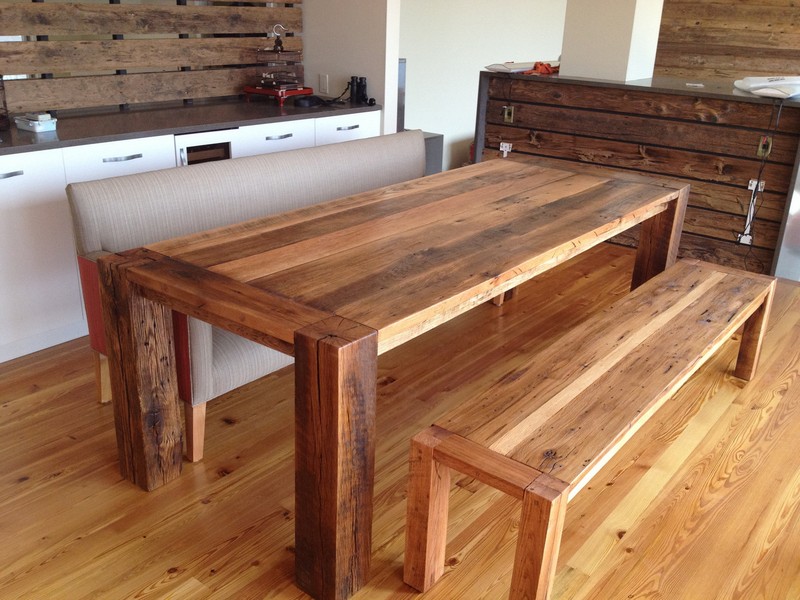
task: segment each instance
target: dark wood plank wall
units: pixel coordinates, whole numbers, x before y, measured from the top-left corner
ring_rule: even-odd
[[[15,0],[0,2],[0,36],[23,36],[23,41],[0,42],[0,74],[28,76],[24,79],[8,79],[4,81],[9,113],[40,111],[222,97],[240,94],[243,86],[256,83],[263,73],[287,71],[302,79],[302,3],[199,2],[191,0],[135,0],[121,4],[116,0],[103,3],[47,1],[21,2]],[[274,47],[273,26],[280,22],[288,31],[281,30],[284,54],[258,51]]]
[[[680,251],[682,256],[693,257],[757,272],[770,272],[800,139],[800,107],[783,106],[777,128],[778,104],[770,100],[751,101],[716,98],[620,86],[550,80],[538,77],[482,73],[477,132],[477,156],[498,157],[500,141],[512,143],[512,151],[522,155],[552,157],[687,179],[692,186]],[[767,187],[758,200],[758,209],[752,231],[754,238],[753,246],[738,245],[736,234],[743,232],[751,193],[747,188],[749,180],[758,178],[763,162],[757,155],[761,137],[766,135],[773,139],[772,150],[764,164],[761,177]],[[504,122],[504,106],[514,107],[513,123]],[[633,237],[616,241],[632,245],[636,243]]]
[[[744,76],[789,75],[800,75],[800,2],[792,0],[698,0],[665,0],[656,60],[655,75],[704,79],[736,79]]]
[[[772,103],[760,104],[578,85],[509,83],[511,78],[497,77],[486,89],[479,112],[478,156],[484,150],[494,157],[500,140],[513,142],[515,152],[556,157],[687,178],[693,186],[680,253],[757,272],[771,270],[797,150],[800,121],[797,108],[784,108],[768,161],[764,165],[765,192],[761,198],[753,229],[753,247],[736,244],[736,233],[742,233],[750,197],[747,182],[757,177],[761,164],[755,152],[761,135],[770,135],[776,111]],[[800,75],[800,0],[665,0],[654,75],[696,81],[731,81],[745,76]],[[502,105],[515,105],[515,122],[510,125],[502,121]],[[485,125],[485,139],[479,130]]]

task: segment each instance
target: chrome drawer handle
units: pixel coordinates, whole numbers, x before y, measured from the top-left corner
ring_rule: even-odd
[[[143,158],[143,154],[139,153],[125,156],[103,158],[102,161],[103,163],[124,162]]]
[[[24,171],[22,170],[18,170],[20,171],[14,171],[0,174],[0,180],[24,175]]]
[[[356,129],[360,127],[359,123],[354,125],[337,127],[336,131],[348,131]]]
[[[266,142],[267,141],[274,141],[287,139],[293,137],[293,133],[288,133],[280,135],[270,136],[265,137]]]

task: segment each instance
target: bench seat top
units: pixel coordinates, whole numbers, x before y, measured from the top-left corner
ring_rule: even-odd
[[[767,310],[776,278],[728,269],[694,260],[682,260],[601,312],[573,328],[558,341],[518,367],[512,369],[464,405],[436,420],[436,426],[551,475],[571,486],[570,496],[574,495],[650,417],[748,318],[760,309]]]

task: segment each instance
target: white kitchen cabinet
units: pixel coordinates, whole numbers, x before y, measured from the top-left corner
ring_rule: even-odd
[[[322,117],[315,119],[316,141],[317,146],[376,136],[380,135],[380,123],[381,111],[372,111],[351,114]]]
[[[71,217],[65,193],[66,184],[171,167],[175,167],[174,135],[165,135],[138,139],[107,142],[0,156],[0,363],[87,334],[87,329],[80,288]]]
[[[0,362],[4,361],[85,335],[87,331],[83,311],[70,214],[64,190],[66,184],[61,149],[55,149],[0,156],[0,291]]]
[[[303,119],[281,122],[243,126],[239,128],[239,135],[233,145],[233,157],[249,156],[310,147],[315,146],[315,119]]]
[[[67,184],[174,167],[183,164],[226,157],[247,156],[328,144],[379,135],[381,111],[292,120],[187,134],[163,135],[4,155],[0,155],[0,363],[8,360],[85,335],[87,330],[81,294],[70,214],[64,190]]]
[[[87,181],[162,169],[176,166],[174,143],[174,136],[170,135],[157,136],[84,145],[73,147],[67,147],[63,149],[65,174],[67,183]]]

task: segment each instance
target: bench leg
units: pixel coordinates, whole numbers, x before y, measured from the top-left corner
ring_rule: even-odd
[[[450,484],[450,469],[434,460],[434,450],[441,440],[436,434],[436,430],[432,428],[422,432],[413,438],[411,444],[409,485],[407,505],[407,519],[404,567],[404,582],[420,591],[426,591],[440,578],[444,570],[446,538]]]
[[[197,462],[202,460],[204,451],[204,443],[207,403],[203,403],[198,405],[191,405],[184,402],[185,418],[186,458],[191,462]]]
[[[528,486],[523,495],[523,503],[519,535],[516,549],[510,596],[511,600],[531,599],[538,600],[547,600],[550,596],[555,575],[568,498],[566,484],[544,473]]]
[[[513,299],[517,294],[517,288],[515,287],[499,295],[492,298],[491,302],[496,306],[502,306],[505,301],[509,301]]]
[[[443,574],[444,568],[450,482],[450,466],[500,490],[522,499],[522,514],[512,579],[510,599],[544,600],[548,598],[553,584],[568,498],[568,484],[507,457],[491,452],[435,425],[414,437],[411,444],[404,572],[404,582],[420,591],[427,591]]]
[[[755,374],[766,329],[774,293],[775,284],[774,282],[760,307],[745,322],[734,374],[735,376],[748,381],[752,379]]]
[[[106,404],[111,402],[111,388],[109,364],[107,356],[96,351],[93,351],[93,359],[95,370],[96,386],[98,397],[98,402],[102,404]]]

